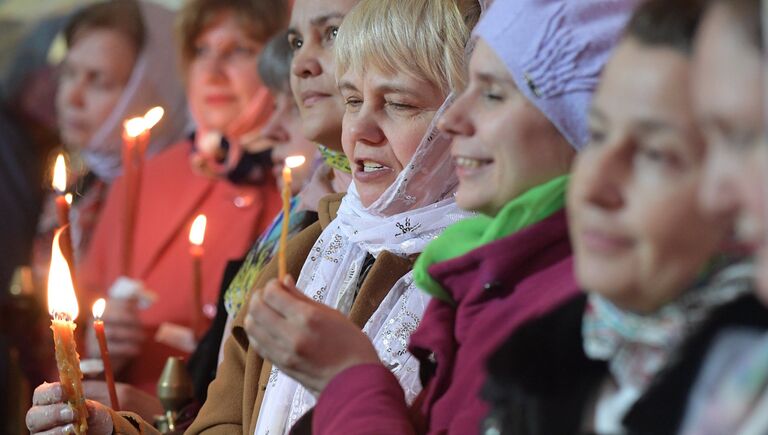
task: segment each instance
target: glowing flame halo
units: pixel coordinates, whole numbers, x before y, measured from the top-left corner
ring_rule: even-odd
[[[189,239],[190,243],[196,246],[202,246],[204,240],[206,227],[207,223],[207,217],[203,214],[199,214],[195,219],[191,227],[189,235]]]
[[[141,135],[146,129],[146,122],[143,117],[138,117],[129,119],[124,122],[124,128],[126,135],[132,138],[135,138]]]
[[[61,250],[60,243],[60,236],[64,229],[59,229],[55,234],[53,241],[52,248],[51,262],[48,277],[47,292],[49,312],[52,317],[57,318],[65,318],[73,322],[77,317],[79,313],[77,298],[75,293],[70,271],[69,266]]]
[[[63,154],[58,154],[55,162],[52,181],[52,186],[55,191],[62,194],[66,191],[67,183],[67,167],[65,159]]]
[[[104,298],[100,298],[93,304],[92,309],[92,313],[94,317],[96,320],[100,320],[102,317],[106,307],[106,301]]]
[[[305,156],[297,155],[295,156],[290,156],[285,159],[285,166],[289,168],[294,169],[304,164],[306,160]]]
[[[164,110],[161,106],[157,106],[147,111],[143,118],[145,122],[145,129],[149,130],[153,128],[156,124],[160,122],[164,115]]]

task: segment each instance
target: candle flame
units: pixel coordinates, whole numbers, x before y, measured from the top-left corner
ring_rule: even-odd
[[[67,204],[71,205],[73,200],[73,196],[71,193],[67,193],[65,196],[65,200],[67,203]]]
[[[285,166],[292,169],[296,168],[304,164],[306,160],[305,156],[297,155],[295,156],[290,156],[285,159]]]
[[[51,316],[55,318],[62,315],[73,321],[77,318],[79,311],[77,300],[72,281],[69,266],[65,259],[60,247],[60,236],[64,229],[59,229],[55,234],[53,241],[51,261],[48,278],[48,305]]]
[[[144,115],[145,125],[145,129],[151,129],[163,118],[164,114],[164,110],[161,106],[156,106],[151,109]]]
[[[100,298],[93,304],[92,309],[92,311],[93,315],[96,320],[100,320],[103,315],[104,312],[106,307],[106,301],[104,298]]]
[[[124,122],[123,124],[126,135],[132,138],[139,137],[147,128],[147,121],[142,117],[135,117],[137,118],[132,118]]]
[[[53,173],[52,186],[57,192],[62,193],[66,191],[67,181],[67,168],[65,159],[63,154],[59,154],[56,159]]]
[[[189,239],[190,243],[197,246],[201,246],[204,240],[207,221],[206,215],[200,214],[195,219],[192,225],[189,235]]]

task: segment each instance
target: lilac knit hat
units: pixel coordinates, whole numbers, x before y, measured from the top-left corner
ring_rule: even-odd
[[[495,0],[474,30],[475,36],[482,38],[504,62],[511,73],[518,87],[530,101],[549,118],[574,148],[581,149],[587,143],[587,116],[593,93],[598,83],[600,73],[611,52],[621,36],[625,25],[639,0]]]

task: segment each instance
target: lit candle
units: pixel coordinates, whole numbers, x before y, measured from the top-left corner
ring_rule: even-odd
[[[154,126],[160,122],[164,115],[164,110],[161,106],[157,106],[147,111],[143,117],[145,121],[146,126],[144,127],[148,130],[151,130]]]
[[[124,122],[123,143],[123,174],[125,190],[125,209],[123,219],[122,234],[123,240],[121,256],[121,273],[126,276],[130,273],[133,249],[133,236],[135,221],[136,205],[135,207],[139,179],[134,172],[135,170],[136,151],[137,151],[139,138],[145,130],[146,124],[143,117],[136,117],[128,120]]]
[[[69,223],[69,205],[65,198],[67,186],[67,168],[65,159],[63,154],[58,154],[54,165],[52,181],[52,186],[57,195],[56,200],[57,215],[60,227],[66,227]]]
[[[69,217],[71,201],[71,194],[66,193],[67,187],[67,168],[65,159],[63,154],[59,154],[56,159],[53,170],[52,187],[56,193],[55,204],[56,204],[57,216],[60,228],[67,228],[70,223]],[[62,235],[62,251],[69,264],[73,266],[73,251],[70,234],[68,228]]]
[[[205,215],[200,214],[194,220],[189,233],[190,251],[193,263],[193,298],[195,315],[194,320],[194,328],[196,334],[200,334],[204,331],[205,325],[203,314],[202,289],[202,258],[204,250],[202,246],[204,241],[207,219]]]
[[[282,283],[287,273],[287,266],[285,250],[286,250],[287,238],[290,222],[290,202],[292,194],[291,188],[292,178],[291,170],[302,165],[306,160],[304,156],[291,156],[286,158],[282,173],[283,183],[282,195],[283,207],[283,215],[278,256],[279,279]]]
[[[157,106],[146,112],[144,116],[137,117],[126,120],[123,125],[124,129],[123,136],[123,164],[126,206],[123,225],[123,246],[121,262],[122,274],[126,275],[130,274],[133,249],[133,235],[135,227],[137,199],[141,184],[142,177],[144,156],[150,140],[150,130],[161,121],[164,115],[164,108]]]
[[[138,137],[138,159],[136,171],[136,176],[137,182],[139,185],[142,178],[143,164],[146,151],[150,141],[150,131],[160,122],[164,115],[164,110],[161,106],[156,106],[146,112],[143,118],[144,123],[143,130]]]
[[[111,406],[114,410],[119,411],[120,409],[115,386],[114,378],[105,335],[104,325],[102,318],[106,305],[105,299],[101,298],[94,303],[92,310],[94,320],[93,325],[99,345],[101,358],[103,363],[104,369],[105,380],[107,384],[110,398]]]
[[[88,412],[86,407],[82,384],[82,375],[79,365],[79,358],[74,337],[75,323],[79,309],[68,265],[62,253],[59,243],[62,229],[59,229],[54,236],[50,268],[48,278],[48,300],[49,312],[52,317],[52,326],[55,348],[55,353],[61,386],[67,398],[67,403],[74,411],[77,419],[74,424],[75,434],[86,434]]]

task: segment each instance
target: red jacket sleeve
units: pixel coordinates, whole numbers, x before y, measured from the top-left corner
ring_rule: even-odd
[[[401,434],[408,435],[417,433],[409,416],[409,411],[403,391],[397,379],[390,371],[380,364],[366,364],[349,368],[338,375],[328,384],[319,397],[312,420],[312,430],[315,435],[348,433],[353,434]]]

